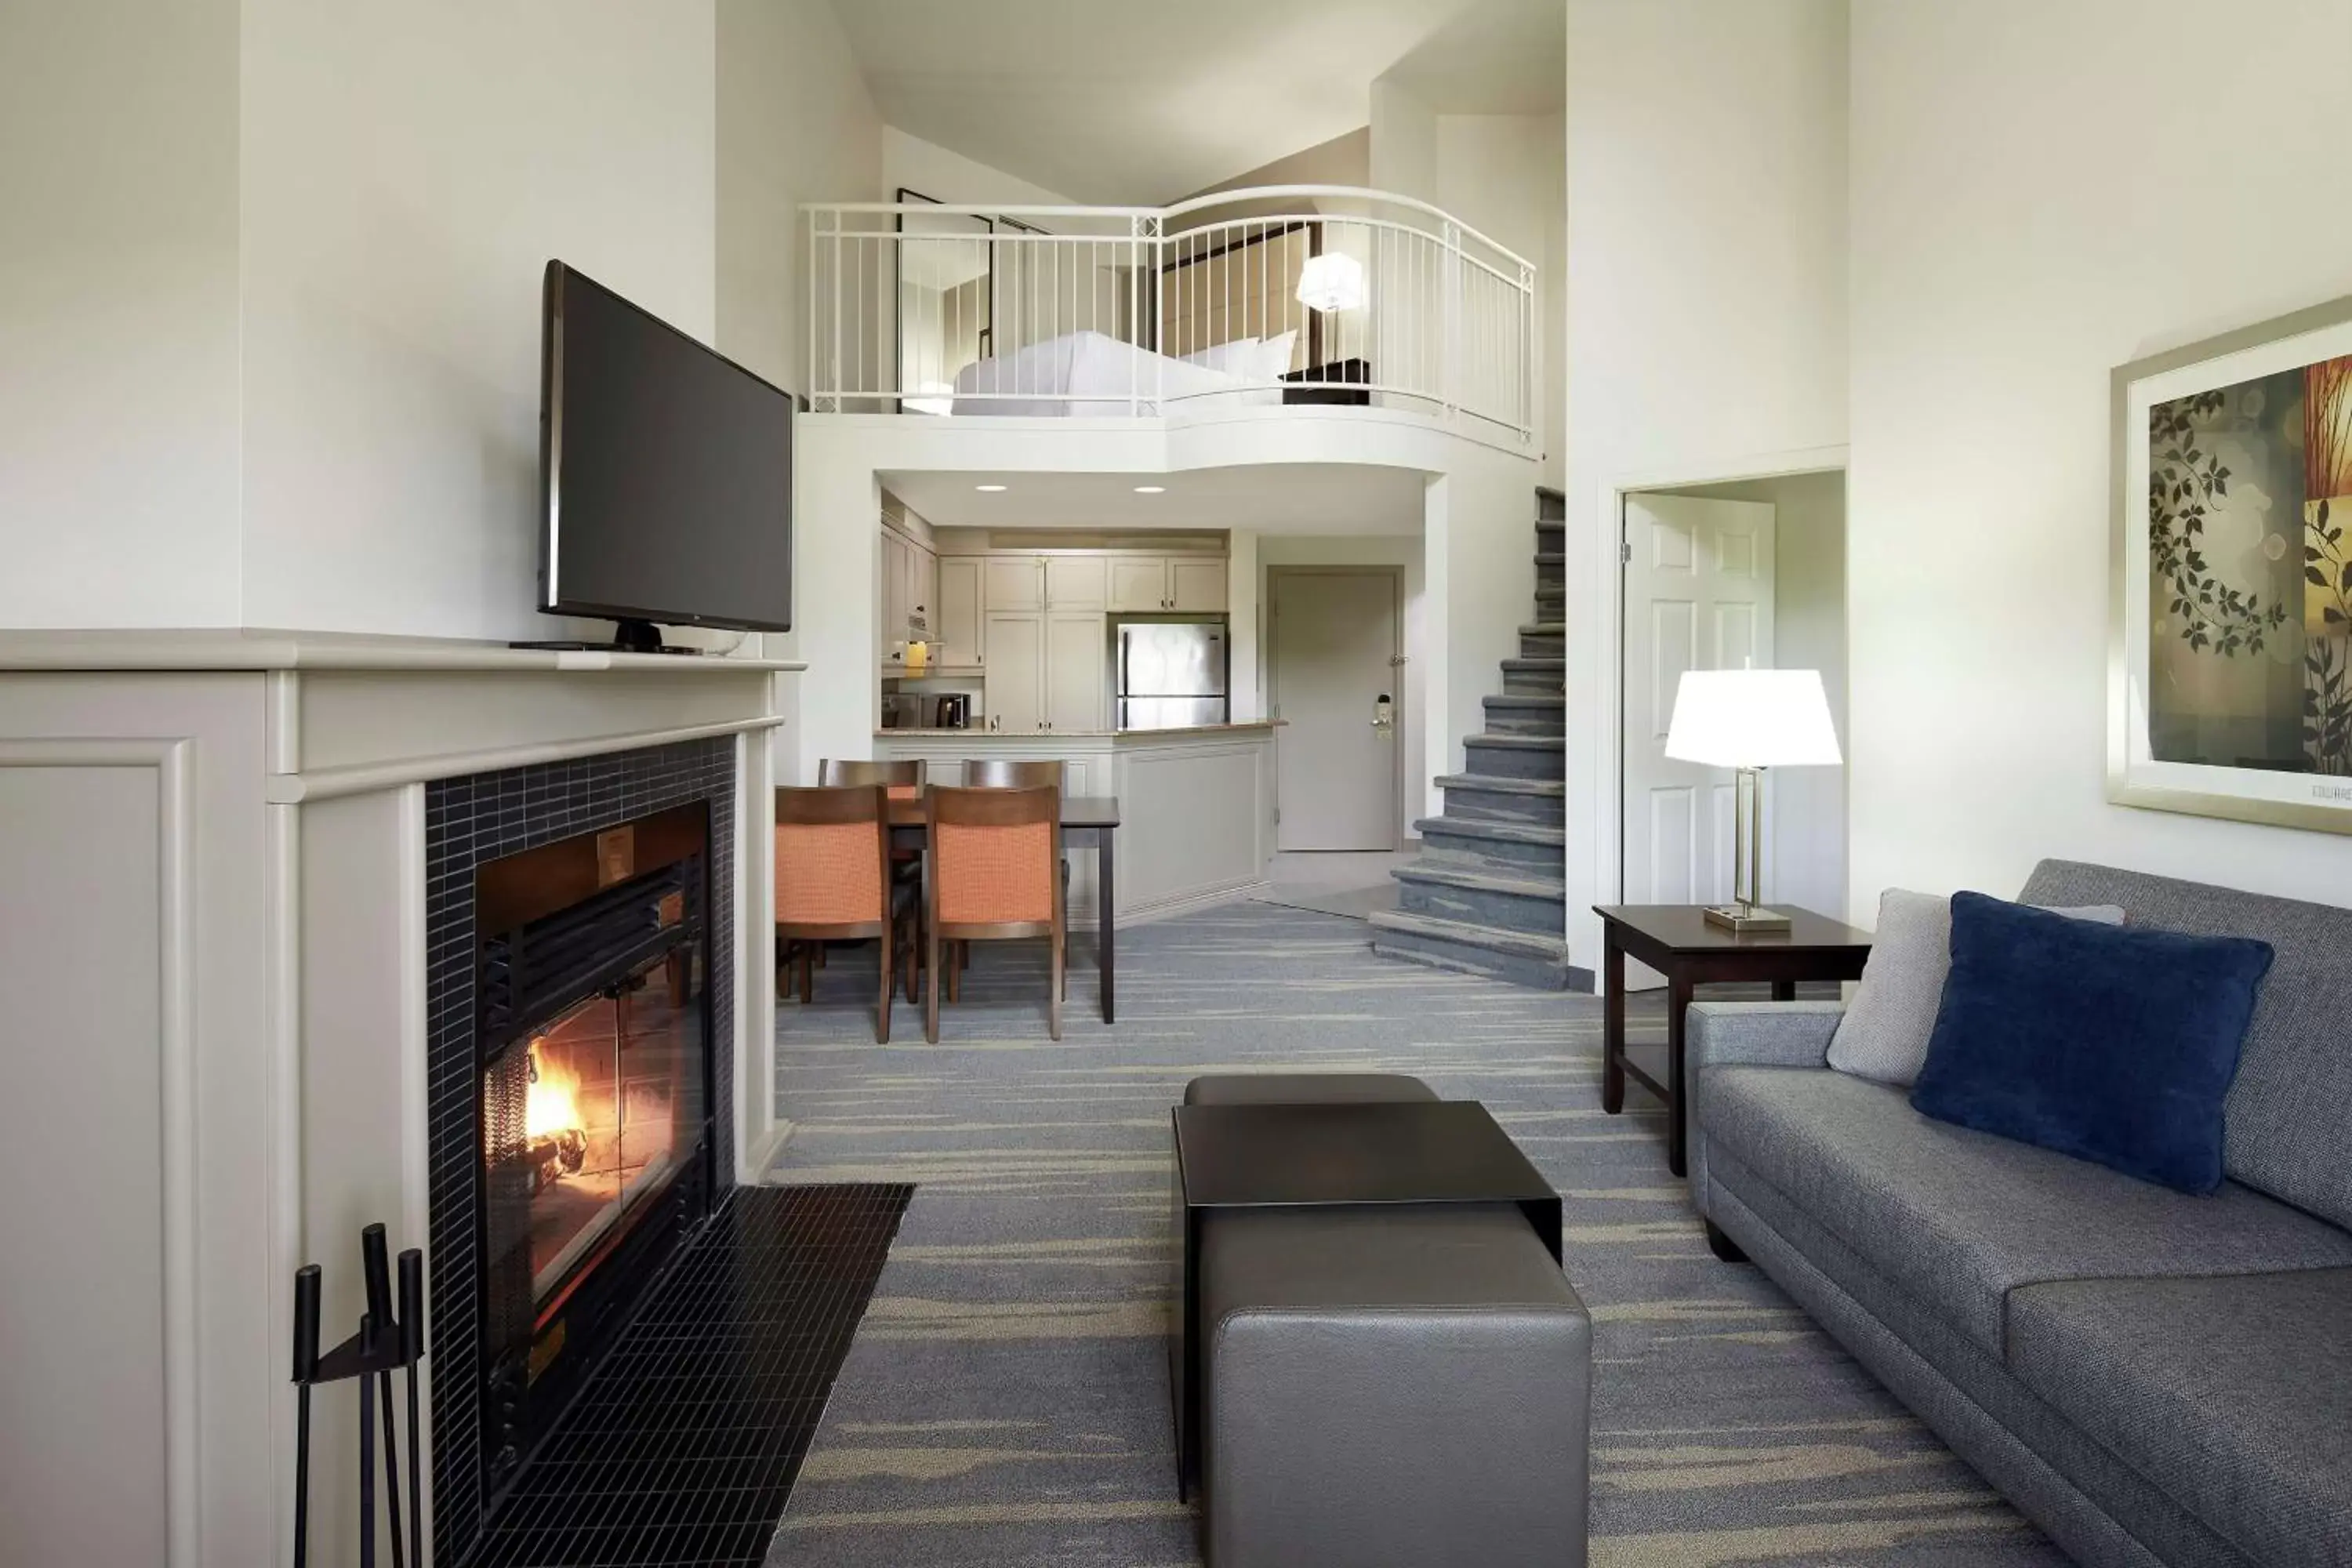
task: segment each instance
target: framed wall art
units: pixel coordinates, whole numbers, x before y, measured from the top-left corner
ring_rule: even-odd
[[[2109,724],[2109,796],[2121,804],[2352,834],[2352,297],[2122,366],[2113,373],[2115,518]]]

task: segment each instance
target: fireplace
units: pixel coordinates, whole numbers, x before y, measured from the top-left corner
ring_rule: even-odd
[[[710,1114],[710,837],[708,804],[694,802],[485,862],[475,871],[478,1190],[482,1491],[490,1512],[588,1375],[669,1254],[710,1212],[715,1184]]]

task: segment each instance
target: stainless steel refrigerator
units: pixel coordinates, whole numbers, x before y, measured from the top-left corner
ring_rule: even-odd
[[[1222,619],[1186,621],[1154,619],[1118,622],[1117,727],[1123,731],[1168,730],[1224,723],[1229,720],[1227,627]]]

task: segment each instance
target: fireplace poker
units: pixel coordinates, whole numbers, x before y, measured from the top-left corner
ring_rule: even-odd
[[[359,1376],[359,1482],[360,1568],[375,1568],[374,1500],[374,1379],[363,1370]],[[374,1343],[374,1323],[372,1315],[362,1316],[358,1342],[363,1352]]]
[[[363,1268],[370,1331],[389,1342],[383,1348],[363,1336],[371,1360],[383,1348],[395,1349],[404,1342],[394,1312],[393,1293],[385,1228],[380,1221],[364,1226],[362,1234]],[[393,1568],[404,1568],[401,1498],[392,1372],[388,1363],[374,1374],[362,1373],[363,1381],[372,1375],[377,1384],[383,1430],[386,1502]]]
[[[409,1538],[418,1563],[423,1563],[425,1552],[421,1525],[421,1460],[417,1364],[424,1353],[424,1300],[423,1258],[420,1248],[404,1249],[398,1257],[399,1310],[398,1330],[399,1356],[405,1372],[408,1433],[408,1490]]]
[[[296,1270],[294,1293],[292,1373],[298,1390],[297,1474],[295,1486],[293,1568],[307,1568],[309,1510],[311,1390],[319,1362],[320,1293],[320,1268],[310,1263]]]

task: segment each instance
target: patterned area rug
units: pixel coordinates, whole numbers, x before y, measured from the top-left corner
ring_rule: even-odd
[[[1755,1268],[1717,1263],[1664,1158],[1659,1110],[1635,1089],[1622,1118],[1599,1110],[1599,1004],[1374,958],[1358,922],[1263,904],[1243,904],[1120,933],[1119,1023],[1103,1026],[1082,942],[1059,1044],[1045,1039],[1043,956],[1033,943],[977,952],[961,1005],[943,1006],[943,1043],[926,1046],[919,1011],[898,1006],[889,1047],[872,1042],[870,949],[835,952],[812,1006],[781,1005],[781,1107],[796,1126],[778,1182],[915,1182],[919,1187],[769,1553],[772,1568],[1075,1564],[1148,1568],[1197,1563],[1190,1512],[1175,1500],[1163,1339],[1169,1294],[1168,1109],[1198,1073],[1296,1068],[1412,1072],[1449,1098],[1481,1099],[1566,1197],[1568,1271],[1596,1319],[1592,1563],[1715,1568],[1741,1563],[2057,1565],[2065,1561]]]

